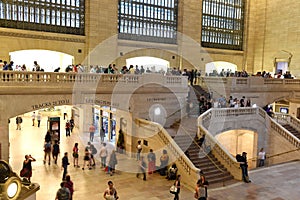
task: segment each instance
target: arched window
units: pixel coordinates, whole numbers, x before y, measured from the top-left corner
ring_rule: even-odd
[[[176,43],[177,20],[178,0],[136,0],[132,1],[126,0],[119,0],[119,12],[118,16],[119,18],[118,22],[119,36],[120,39],[125,39],[132,40],[153,42],[170,43]]]
[[[31,30],[51,32],[71,34],[84,35],[84,31],[85,5],[85,0],[0,0],[0,27],[13,28]]]
[[[245,0],[218,0],[220,1],[212,0],[203,0],[202,26],[202,34],[201,43],[203,47],[207,47],[224,49],[241,50],[243,49],[243,40],[244,24],[244,20]]]

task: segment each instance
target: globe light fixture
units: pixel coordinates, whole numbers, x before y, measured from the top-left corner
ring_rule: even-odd
[[[0,199],[7,200],[15,200],[19,197],[21,190],[22,186],[21,181],[17,174],[13,172],[11,168],[7,162],[1,160],[0,163]]]

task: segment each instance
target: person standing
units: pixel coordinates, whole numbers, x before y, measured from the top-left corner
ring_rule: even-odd
[[[100,150],[99,154],[101,159],[101,166],[105,168],[106,166],[106,159],[108,152],[107,154],[107,150],[106,143],[103,143],[103,145]]]
[[[177,189],[175,193],[174,192],[175,197],[174,195],[174,200],[179,200],[179,196],[181,185],[180,187],[180,183],[181,175],[177,175],[176,179],[174,183],[174,184]]]
[[[259,154],[258,152],[258,157],[259,163],[258,167],[263,167],[265,162],[265,156],[266,158],[265,154],[267,153],[265,153],[263,148],[261,148]]]
[[[70,136],[70,123],[68,119],[65,126],[66,133],[66,137],[69,136]]]
[[[251,182],[251,180],[249,180],[248,174],[248,170],[247,157],[247,153],[245,152],[243,152],[241,157],[240,166],[242,170],[242,175],[243,181],[247,183]]]
[[[156,169],[156,164],[155,166],[156,160],[156,155],[153,153],[153,149],[150,149],[150,151],[147,156],[148,162],[148,174],[151,174],[155,172],[156,171],[155,167]]]
[[[64,171],[63,170],[63,175],[62,180],[65,181],[66,179],[68,165],[70,164],[68,158],[68,152],[66,152],[65,151],[64,156],[62,159],[62,168]]]
[[[78,144],[79,143],[75,143],[73,149],[73,155],[72,153],[73,157],[73,161],[74,167],[80,167],[78,164],[79,155],[78,151],[79,153]]]
[[[105,132],[103,125],[100,130],[100,135],[101,143],[103,143],[104,142]]]
[[[166,151],[164,148],[163,153],[160,158],[160,174],[161,176],[165,176],[166,175],[167,167],[169,161],[169,157],[167,153],[167,149]]]
[[[90,142],[93,142],[95,130],[95,127],[92,123],[89,128],[90,136]]]
[[[71,195],[70,194],[70,190],[66,187],[65,186],[65,182],[61,182],[60,186],[61,186],[60,190],[59,188],[56,194],[55,200],[69,200]]]
[[[32,119],[32,124],[33,122],[32,126],[36,125],[35,124],[35,121],[36,115],[34,111],[31,117]]]
[[[66,106],[64,106],[63,111],[64,120],[66,120],[67,116],[68,117],[67,113],[67,109]]]
[[[37,160],[30,155],[25,155],[25,160],[23,161],[23,165],[22,169],[20,173],[20,177],[24,177],[28,179],[29,183],[32,176],[32,167],[31,162],[33,162]]]
[[[146,181],[146,167],[147,169],[146,162],[144,160],[144,156],[141,156],[139,162],[138,172],[136,176],[138,179],[139,177],[139,176],[142,172],[143,176],[143,180]]]
[[[115,167],[118,162],[117,163],[117,159],[116,155],[115,150],[112,150],[111,154],[110,155],[109,161],[108,163],[110,176],[114,175],[112,174],[115,173]]]
[[[21,130],[21,128],[22,118],[19,116],[17,116],[16,119],[16,123],[17,127],[16,130]]]
[[[34,61],[34,66],[33,71],[40,71],[41,70],[40,65],[36,62],[38,61]]]
[[[57,161],[58,155],[60,152],[59,145],[57,140],[55,140],[55,141],[52,148],[52,157],[54,161],[55,164],[57,164]]]
[[[40,127],[40,124],[42,116],[41,115],[39,111],[37,115],[38,116],[36,116],[38,124],[38,127]]]
[[[142,149],[141,141],[139,139],[138,144],[136,147],[137,151],[137,160],[140,160],[140,156]]]
[[[112,181],[108,181],[108,188],[105,190],[103,195],[104,199],[109,200],[115,200],[119,199],[118,195],[117,194],[117,190],[114,188],[113,183]]]
[[[68,199],[72,200],[73,198],[74,189],[74,185],[72,181],[71,180],[70,175],[67,175],[66,177],[66,181],[64,185],[64,187],[68,188],[70,192],[70,198]]]

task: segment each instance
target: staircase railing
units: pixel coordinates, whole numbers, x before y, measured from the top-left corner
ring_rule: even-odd
[[[205,155],[210,161],[223,175],[224,178],[225,176],[225,171],[219,167],[216,163],[211,157],[212,156],[208,156],[210,155],[206,152],[207,150],[206,148],[210,146],[206,145],[202,145],[206,147],[205,148],[200,146],[199,145],[197,142],[196,140],[195,142],[195,138],[191,136],[189,132],[182,126],[181,125],[181,129],[185,132],[185,134],[189,136],[193,143],[198,147],[200,153],[201,149],[206,155]],[[223,180],[223,186],[225,186],[225,182]]]
[[[266,129],[274,131],[275,133],[279,135],[287,141],[293,146],[297,149],[300,147],[300,140],[284,128],[278,123],[273,119],[267,115],[265,111],[259,107],[255,108],[249,108],[227,109],[229,108],[223,109],[211,109],[202,114],[198,119],[198,123],[199,127],[198,132],[200,138],[202,134],[206,134],[208,141],[212,147],[212,153],[216,156],[221,163],[228,169],[228,171],[234,175],[236,171],[241,171],[236,169],[238,164],[228,151],[222,147],[214,137],[208,130],[209,125],[211,120],[217,120],[218,118],[234,116],[245,115],[257,115],[264,124],[266,124]],[[289,117],[285,116],[285,118],[290,120],[290,123],[294,123],[298,126],[299,120],[292,118],[294,117]],[[256,158],[251,158],[247,160],[256,160]],[[232,164],[234,167],[231,167]],[[233,164],[233,163],[237,163],[237,164]]]
[[[240,180],[242,180],[242,178],[239,164],[233,156],[216,140],[203,126],[199,126],[198,129],[199,138],[200,137],[204,135],[205,135],[205,146],[211,148],[209,148],[213,155],[219,160],[235,179]]]
[[[274,113],[275,115],[274,114],[274,119],[279,123],[285,123],[290,125],[298,131],[300,132],[300,120],[288,114],[280,113]]]
[[[193,188],[199,177],[199,174],[200,170],[194,166],[194,164],[189,160],[181,149],[176,143],[173,139],[168,133],[160,124],[146,120],[142,119],[136,119],[136,122],[137,128],[147,128],[147,129],[151,128],[152,132],[154,132],[157,134],[152,134],[152,139],[158,147],[160,142],[161,144],[159,145],[163,148],[167,148],[169,156],[174,158],[174,161],[177,166],[182,177],[183,182],[190,186],[189,187]]]

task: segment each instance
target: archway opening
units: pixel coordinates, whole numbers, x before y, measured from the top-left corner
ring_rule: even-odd
[[[257,153],[257,133],[253,131],[249,130],[230,130],[217,135],[216,138],[229,152],[231,154],[232,154],[235,158],[236,154],[240,154],[243,152],[247,152],[247,155],[249,168],[253,168],[257,166],[255,160],[250,160],[255,157],[256,157]]]
[[[60,52],[55,51],[43,50],[39,50],[35,49],[37,50],[23,50],[11,52],[9,53],[10,57],[10,60],[14,61],[14,69],[17,70],[21,70],[20,66],[25,65],[27,71],[32,71],[34,63],[35,60],[45,72],[52,72],[59,67],[60,67],[60,72],[64,72],[68,65],[72,65],[72,64],[74,60],[74,56]]]
[[[205,67],[205,74],[208,76],[229,76],[237,71],[237,65],[236,65],[232,63],[221,61],[217,61],[215,62],[211,62],[206,64]]]
[[[141,57],[137,57],[126,59],[126,65],[128,69],[130,65],[133,65],[135,68],[137,65],[140,70],[142,65],[145,70],[146,73],[147,71],[147,70],[151,70],[149,72],[153,73],[158,72],[167,72],[168,69],[170,65],[169,61],[160,58],[145,56],[139,56]]]

